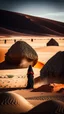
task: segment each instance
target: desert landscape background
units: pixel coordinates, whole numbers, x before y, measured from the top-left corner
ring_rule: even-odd
[[[16,42],[19,41],[24,41],[27,43],[37,52],[38,56],[38,61],[36,64],[33,68],[34,74],[34,88],[32,89],[25,89],[25,88],[27,85],[27,72],[28,68],[12,69],[0,69],[0,110],[2,114],[6,113],[7,114],[16,114],[24,113],[29,112],[27,113],[40,112],[46,112],[46,107],[51,106],[51,110],[50,108],[47,109],[47,113],[52,113],[59,114],[57,113],[63,114],[64,112],[64,83],[50,83],[50,85],[47,81],[47,79],[43,80],[41,80],[40,75],[40,71],[51,57],[53,57],[56,53],[60,51],[64,51],[64,23],[51,20],[43,18],[35,17],[23,14],[11,12],[3,10],[0,10],[0,17],[1,15],[0,24],[0,65],[4,60],[5,62],[5,55],[10,47]],[[53,38],[59,45],[59,46],[54,45],[47,46],[47,43]],[[4,110],[3,111],[2,105],[4,106]],[[12,112],[11,110],[12,107]],[[16,109],[17,107],[17,111]],[[63,79],[64,81],[64,78]],[[6,93],[3,93],[4,92]],[[53,108],[54,107],[56,108]],[[61,108],[58,108],[59,107]]]

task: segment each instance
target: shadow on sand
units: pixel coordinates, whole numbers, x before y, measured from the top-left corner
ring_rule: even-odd
[[[32,90],[32,92],[53,92],[53,86],[49,85],[51,84],[45,84],[47,85],[43,85],[37,88]]]
[[[24,88],[0,88],[0,92],[4,92],[17,90],[26,89]]]

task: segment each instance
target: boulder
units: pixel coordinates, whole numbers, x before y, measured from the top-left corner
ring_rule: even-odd
[[[42,69],[41,68],[40,73],[41,79],[43,79],[47,80],[48,83],[52,82],[53,84],[53,82],[58,83],[64,83],[64,51],[60,51],[58,52],[50,59],[49,59]]]
[[[21,68],[25,68],[29,66],[30,65],[34,66],[37,62],[38,60],[38,56],[36,52],[30,45],[23,41],[18,41],[14,44],[13,44],[6,54],[5,57],[5,61],[7,64],[19,66],[17,67]]]
[[[59,46],[58,42],[54,39],[52,37],[49,42],[48,41],[47,46]]]

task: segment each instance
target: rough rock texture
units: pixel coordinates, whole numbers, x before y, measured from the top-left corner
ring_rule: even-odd
[[[48,61],[41,70],[40,73],[40,75],[42,79],[45,79],[49,82],[47,83],[51,82],[62,83],[64,83],[64,51],[60,52],[62,51],[60,51],[57,53],[50,59]]]
[[[34,49],[28,44],[26,42],[22,41],[18,41],[14,44],[13,44],[6,54],[5,57],[5,62],[12,65],[17,65],[22,68],[27,67],[30,65],[34,66],[37,62],[38,60],[38,56]]]
[[[59,46],[58,42],[54,39],[52,37],[49,42],[48,41],[47,46]]]

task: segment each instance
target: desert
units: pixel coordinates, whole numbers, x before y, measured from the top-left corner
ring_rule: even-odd
[[[64,66],[63,62],[64,62],[63,58],[64,54],[64,23],[60,22],[57,22],[53,20],[45,19],[31,16],[23,14],[20,14],[12,12],[1,10],[0,9],[0,14],[2,18],[2,24],[0,21],[0,110],[1,114],[17,114],[26,113],[30,114],[36,112],[54,114],[64,114],[64,69],[63,65]],[[26,89],[28,79],[27,76],[28,66],[31,64],[34,72],[34,87],[29,89]],[[11,20],[11,16],[16,18],[15,22],[13,17]],[[5,22],[4,18],[7,14],[6,20]],[[8,16],[8,21],[11,23],[7,23],[7,18]],[[59,53],[59,54],[56,58],[57,53]],[[18,60],[19,62],[21,64],[18,64]],[[17,25],[17,21],[18,19],[18,23]],[[53,60],[52,62],[52,58],[54,58]],[[41,74],[41,70],[43,71]],[[22,26],[19,25],[21,24]],[[14,51],[13,49],[14,47]],[[23,66],[22,64],[23,62]]]

